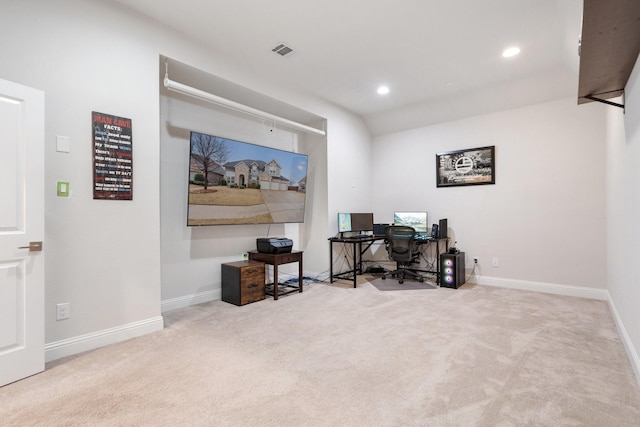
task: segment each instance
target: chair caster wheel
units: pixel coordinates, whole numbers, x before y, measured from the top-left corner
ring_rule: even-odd
[[[385,280],[386,278],[385,274],[384,276],[383,274],[381,277],[382,280]]]
[[[401,279],[397,282],[400,284],[401,284],[405,281],[402,279]]]
[[[419,282],[422,282],[420,283],[424,282],[424,278],[422,277],[421,277],[419,278]]]

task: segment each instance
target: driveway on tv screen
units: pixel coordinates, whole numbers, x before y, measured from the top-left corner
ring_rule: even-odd
[[[304,217],[304,193],[293,191],[265,190],[261,190],[264,204],[244,206],[197,205],[193,204],[189,204],[189,225],[200,225],[198,220],[213,219],[225,219],[225,224],[247,224],[271,222],[274,223],[285,223],[302,222]],[[263,217],[270,214],[272,221],[257,221],[251,219],[255,218]],[[222,221],[206,221],[210,224],[222,224]],[[226,221],[233,218],[233,222]]]

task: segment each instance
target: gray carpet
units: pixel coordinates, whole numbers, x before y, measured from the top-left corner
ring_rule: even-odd
[[[148,427],[203,426],[230,427],[482,427],[637,426],[640,419],[640,390],[606,302],[468,284],[459,288],[404,292],[381,292],[359,277],[357,289],[348,281],[330,284],[314,284],[277,301],[270,298],[241,307],[217,301],[165,313],[166,328],[161,331],[47,364],[45,372],[0,388],[0,426],[93,427]]]
[[[427,280],[423,282],[411,279],[405,279],[401,285],[397,278],[389,277],[385,279],[379,277],[369,279],[369,282],[376,288],[381,291],[413,290],[438,289],[437,285],[431,281]]]

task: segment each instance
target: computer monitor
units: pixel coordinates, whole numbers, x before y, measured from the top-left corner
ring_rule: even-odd
[[[352,231],[352,228],[351,213],[338,213],[338,231],[341,232],[348,232]]]
[[[351,231],[357,232],[364,231],[373,231],[373,213],[351,213]]]
[[[394,225],[400,225],[409,226],[414,228],[416,232],[425,233],[427,232],[428,216],[428,212],[413,212],[404,211],[400,212],[394,212]]]

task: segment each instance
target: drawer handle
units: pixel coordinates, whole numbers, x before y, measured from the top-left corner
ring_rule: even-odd
[[[250,284],[249,283],[248,288],[250,288],[258,287],[260,285],[257,283],[252,283],[254,284]]]

